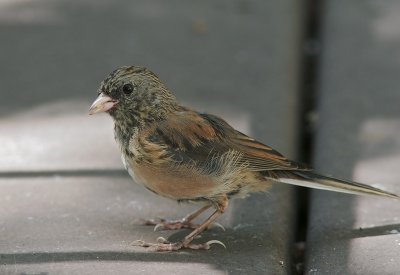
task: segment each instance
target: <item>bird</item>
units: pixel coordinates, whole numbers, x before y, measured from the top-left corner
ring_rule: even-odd
[[[211,226],[220,215],[227,209],[230,199],[237,197],[244,198],[254,192],[263,192],[270,188],[273,183],[282,183],[320,189],[361,195],[366,194],[399,199],[398,195],[367,185],[317,174],[310,166],[289,159],[270,147],[235,129],[219,116],[200,112],[180,104],[172,92],[160,79],[157,75],[145,67],[139,66],[123,66],[110,73],[100,84],[97,97],[89,109],[89,114],[104,112],[108,113],[114,121],[114,136],[121,152],[121,156],[124,166],[133,180],[158,195],[181,202],[200,202],[203,206],[180,220],[174,221],[162,220],[159,224],[148,222],[164,229],[172,229],[189,228],[194,230],[180,241],[172,242],[162,238],[153,243],[139,240],[137,244],[143,247],[152,248],[156,251],[176,251],[182,249],[210,249],[211,244],[224,244],[216,239],[200,244],[192,242],[199,234]],[[191,222],[202,213],[211,208],[213,213],[199,225],[195,225]]]

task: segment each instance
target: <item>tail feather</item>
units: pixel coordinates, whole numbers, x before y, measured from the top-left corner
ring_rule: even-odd
[[[277,181],[289,184],[306,187],[319,189],[339,192],[360,195],[374,195],[392,198],[396,199],[400,199],[400,196],[371,186],[355,182],[347,181],[325,176],[319,175],[309,171],[291,171],[290,174],[286,172],[282,174],[282,178],[278,175]]]

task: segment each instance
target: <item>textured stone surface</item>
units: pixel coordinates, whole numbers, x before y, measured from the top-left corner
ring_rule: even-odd
[[[279,201],[284,200],[288,193],[275,187],[270,192],[277,195],[273,199],[256,201],[253,207],[257,207],[257,212],[242,213],[230,208],[220,221],[226,228],[225,233],[219,228],[214,228],[204,233],[199,241],[218,239],[227,245],[227,250],[216,245],[209,251],[183,251],[175,253],[155,253],[130,244],[135,240],[155,241],[159,235],[174,241],[182,238],[188,231],[167,231],[153,232],[152,227],[140,225],[145,219],[161,217],[178,218],[195,209],[194,205],[180,204],[154,195],[125,177],[90,177],[47,177],[7,179],[0,180],[0,240],[1,244],[0,263],[0,273],[32,273],[37,274],[41,272],[69,274],[99,274],[100,270],[105,274],[121,272],[126,275],[131,270],[142,270],[156,272],[168,271],[184,274],[192,270],[196,275],[210,272],[214,274],[237,273],[260,273],[271,270],[284,272],[288,267],[285,243],[289,232],[283,232],[276,224],[287,225],[291,223],[289,217],[282,217],[282,214],[292,213],[292,209],[282,209]],[[244,213],[247,218],[240,218]]]
[[[319,171],[339,177],[360,181],[399,194],[400,190],[398,183],[400,172],[398,165],[400,158],[400,112],[399,105],[400,99],[398,73],[400,66],[400,32],[396,26],[400,16],[400,4],[396,1],[336,1],[326,1],[323,34],[323,51],[321,69],[319,112],[319,121],[315,152],[315,165]],[[306,273],[314,274],[397,274],[400,269],[400,215],[400,205],[398,201],[371,197],[359,197],[314,191],[312,197],[307,246],[307,264]]]
[[[298,103],[297,93],[299,50],[301,31],[301,2],[292,0],[276,1],[203,1],[195,3],[186,1],[99,1],[89,0],[77,2],[44,0],[32,2],[22,1],[0,1],[0,38],[2,45],[0,68],[1,90],[0,113],[1,140],[0,181],[1,244],[0,273],[21,274],[128,274],[143,272],[154,272],[205,274],[285,274],[291,271],[290,256],[294,224],[294,193],[292,187],[276,186],[267,194],[255,195],[245,201],[233,201],[223,219],[228,231],[223,233],[216,229],[203,234],[203,239],[217,238],[229,245],[226,251],[218,246],[209,251],[184,251],[177,253],[154,253],[128,245],[133,239],[142,238],[150,241],[165,233],[155,233],[149,228],[137,225],[138,220],[149,215],[175,217],[187,212],[187,205],[176,209],[176,204],[159,198],[130,183],[121,170],[119,157],[112,139],[111,120],[105,116],[87,117],[87,110],[103,77],[116,67],[128,64],[147,65],[160,76],[182,101],[203,110],[222,115],[235,126],[294,158],[296,150]],[[184,232],[172,234],[171,239],[182,237]]]

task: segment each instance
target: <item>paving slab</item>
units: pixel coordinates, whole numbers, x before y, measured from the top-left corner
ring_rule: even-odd
[[[76,101],[70,101],[56,102],[29,108],[16,114],[0,118],[0,124],[2,131],[0,138],[1,145],[0,154],[3,156],[0,161],[0,173],[13,174],[24,172],[38,172],[87,171],[99,169],[108,170],[122,170],[121,159],[113,137],[113,124],[111,118],[104,116],[88,116],[88,103]]]
[[[0,273],[32,274],[78,274],[82,272],[86,274],[135,274],[145,271],[152,273],[166,272],[177,274],[186,274],[190,272],[197,274],[256,273],[282,273],[290,269],[285,254],[286,236],[276,224],[291,224],[287,217],[280,216],[293,210],[282,209],[279,201],[289,194],[283,190],[279,190],[279,186],[270,191],[277,196],[268,200],[261,200],[255,205],[258,209],[257,213],[240,213],[250,217],[237,224],[237,211],[230,208],[220,221],[226,228],[225,232],[218,228],[213,228],[201,235],[201,241],[217,239],[227,244],[227,249],[214,245],[210,251],[184,251],[173,253],[155,253],[143,248],[132,246],[132,242],[138,239],[154,241],[159,235],[176,241],[189,232],[187,230],[153,232],[152,227],[141,225],[145,219],[161,217],[180,218],[197,206],[186,204],[178,204],[171,200],[160,198],[133,182],[127,177],[90,177],[51,177],[0,179]],[[273,254],[270,249],[277,250]]]
[[[173,216],[184,212],[171,212],[172,205],[129,187],[130,181],[121,170],[119,156],[112,137],[111,120],[105,116],[87,117],[87,110],[103,77],[116,67],[129,64],[144,65],[155,71],[182,101],[201,110],[221,115],[243,132],[251,134],[289,156],[295,157],[297,149],[298,98],[297,93],[303,2],[292,0],[274,1],[203,1],[194,3],[180,0],[168,1],[88,0],[76,2],[43,0],[32,2],[22,1],[0,1],[0,39],[2,43],[0,62],[1,95],[8,100],[0,100],[1,148],[0,175],[3,179],[4,197],[2,204],[4,218],[8,223],[3,227],[1,253],[4,273],[88,274],[132,274],[136,269],[150,273],[157,271],[189,273],[286,274],[291,270],[290,257],[294,226],[295,205],[293,187],[275,186],[268,194],[256,195],[244,201],[233,201],[224,221],[228,231],[220,238],[219,231],[211,231],[204,235],[217,233],[220,240],[230,243],[228,250],[217,248],[211,251],[156,254],[129,246],[129,242],[139,236],[152,241],[158,235],[135,223],[136,219],[151,215]],[[6,199],[18,196],[19,200],[10,202]],[[137,210],[137,201],[144,207]]]
[[[400,14],[400,4],[396,1],[336,1],[326,1],[324,10],[323,35],[323,52],[322,56],[319,103],[319,119],[315,150],[315,166],[321,172],[366,183],[395,193],[400,194],[398,163],[400,159],[400,110],[397,105],[400,100],[398,73],[400,66],[400,35],[395,26]],[[399,215],[400,203],[396,200],[336,194],[322,191],[313,191],[312,195],[309,226],[307,241],[307,255],[306,274],[398,274],[400,269],[400,219]]]

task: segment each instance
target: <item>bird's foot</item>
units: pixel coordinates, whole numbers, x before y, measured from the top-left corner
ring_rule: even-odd
[[[206,250],[210,249],[212,243],[213,244],[218,244],[226,248],[226,246],[221,242],[217,240],[211,240],[205,243],[201,244],[196,244],[181,242],[172,243],[168,241],[164,238],[160,236],[157,240],[157,243],[148,243],[144,241],[140,240],[134,241],[133,245],[154,249],[155,251],[162,252],[166,252],[177,251],[184,248],[196,250]]]
[[[148,220],[143,224],[148,225],[154,225],[154,231],[161,230],[176,230],[184,228],[195,229],[199,226],[196,224],[191,223],[191,222],[184,219],[180,220],[169,220],[161,219],[159,223],[153,220]]]
[[[169,220],[161,219],[159,223],[153,220],[149,220],[145,221],[144,225],[154,225],[154,231],[163,230],[178,230],[183,228],[194,229],[198,228],[200,226],[197,224],[193,224],[192,222],[185,219],[177,220]],[[218,227],[225,231],[225,229],[221,224],[217,223],[213,223],[210,227]]]

